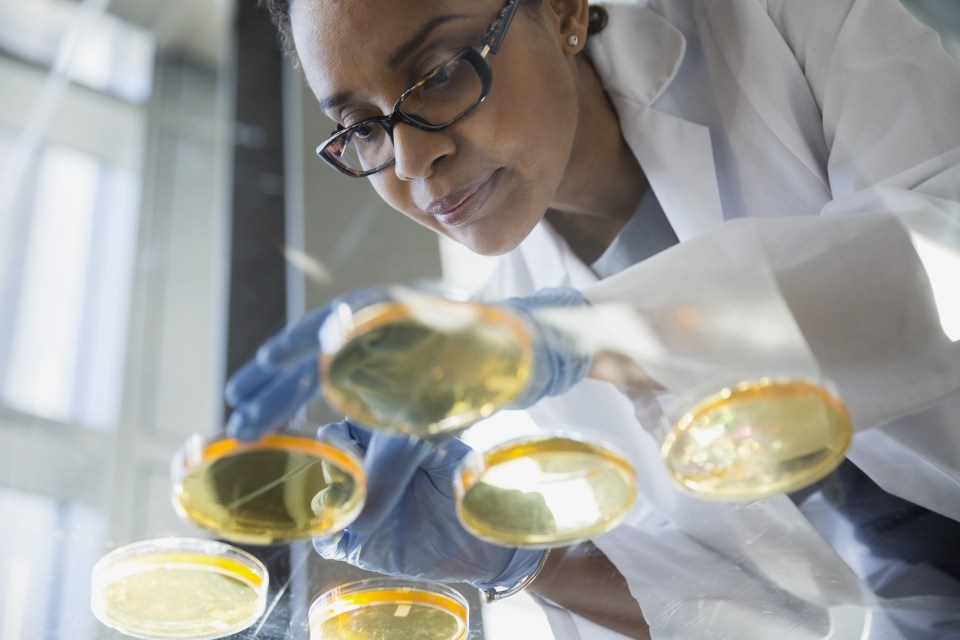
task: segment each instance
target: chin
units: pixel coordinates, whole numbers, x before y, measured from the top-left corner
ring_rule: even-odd
[[[483,233],[468,233],[458,233],[452,239],[478,255],[489,257],[494,257],[508,253],[520,245],[527,234],[523,235],[504,233],[493,236]]]
[[[447,232],[448,237],[477,254],[489,257],[499,256],[510,252],[517,248],[527,237],[539,221],[542,216],[522,224],[517,224],[517,216],[511,219],[504,220],[502,216],[495,216],[464,227],[453,229]],[[510,221],[514,224],[503,224]]]

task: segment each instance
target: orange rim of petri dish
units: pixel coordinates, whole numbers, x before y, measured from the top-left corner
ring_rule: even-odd
[[[350,330],[346,332],[347,338],[344,343],[359,334],[386,323],[414,317],[409,305],[401,302],[381,301],[357,311],[354,315],[358,320]],[[497,321],[507,318],[515,332],[523,337],[524,341],[520,348],[529,348],[530,340],[529,329],[524,321],[514,313],[505,308],[473,302],[461,301],[443,300],[443,303],[452,306],[468,306],[477,312],[480,320],[488,322]]]
[[[805,391],[807,395],[816,396],[845,417],[848,423],[850,419],[845,403],[818,383],[800,379],[788,379],[782,380],[765,378],[757,380],[740,382],[732,388],[726,388],[710,396],[685,413],[681,419],[677,421],[675,429],[682,432],[689,428],[690,424],[707,414],[725,405],[747,397],[758,398],[801,395],[796,391]]]
[[[165,568],[171,568],[177,566],[188,568],[209,567],[231,577],[239,578],[255,588],[259,588],[263,582],[263,577],[249,567],[234,559],[194,552],[157,550],[148,555],[126,561],[125,565],[130,568],[128,575],[142,572],[133,568],[146,570],[158,566]]]
[[[364,588],[365,580],[340,586],[319,597],[310,608],[309,615],[311,627],[315,624],[320,625],[335,617],[364,607],[380,605],[396,606],[405,605],[423,605],[446,612],[457,619],[459,623],[459,632],[449,640],[461,640],[466,637],[468,608],[465,602],[458,600],[460,594],[452,595],[442,593],[434,587],[421,589],[407,586],[395,587],[372,586],[369,590]]]
[[[388,605],[403,604],[412,604],[425,605],[448,612],[463,621],[466,617],[467,611],[465,606],[448,596],[431,591],[402,588],[395,589],[377,589],[342,595],[328,605],[325,612],[329,617],[350,611],[360,607],[382,604]]]
[[[200,462],[205,462],[225,456],[248,451],[267,449],[273,449],[306,453],[335,463],[347,472],[356,480],[362,482],[363,476],[362,467],[352,456],[332,445],[306,436],[273,433],[266,435],[256,442],[244,442],[231,438],[219,439],[206,445],[203,450]]]

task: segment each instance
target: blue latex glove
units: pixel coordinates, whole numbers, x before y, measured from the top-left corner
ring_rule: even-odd
[[[234,410],[229,419],[226,428],[227,435],[243,440],[256,440],[268,431],[278,428],[287,421],[316,394],[319,387],[318,354],[318,330],[331,311],[329,305],[314,310],[267,341],[259,349],[255,358],[235,373],[228,381],[225,390],[225,400]]]
[[[544,397],[562,394],[586,377],[593,365],[593,355],[578,347],[576,339],[538,316],[538,311],[549,308],[565,308],[586,307],[589,303],[578,290],[570,288],[545,288],[529,296],[510,298],[504,303],[506,307],[519,315],[535,328],[533,344],[533,371],[530,382],[521,396],[509,406],[518,409],[530,407]]]
[[[389,435],[364,429],[346,421],[320,428],[322,434],[349,438],[365,451],[364,465],[368,486],[368,498],[360,517],[339,535],[314,540],[315,549],[325,558],[346,561],[361,568],[389,575],[449,582],[466,582],[483,589],[511,586],[535,570],[543,551],[511,548],[493,545],[475,538],[462,527],[456,515],[453,494],[453,476],[458,464],[471,449],[457,439],[446,440],[442,445],[411,437]]]

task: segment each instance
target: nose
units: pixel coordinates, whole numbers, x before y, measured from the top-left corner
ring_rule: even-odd
[[[454,142],[445,130],[434,132],[424,131],[404,123],[399,123],[394,127],[393,136],[395,159],[394,169],[398,178],[402,180],[412,180],[430,177],[433,173],[438,162],[445,157],[452,155],[456,148]]]

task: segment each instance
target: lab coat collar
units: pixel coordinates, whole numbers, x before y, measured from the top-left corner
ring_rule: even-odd
[[[670,84],[679,70],[686,48],[686,40],[679,30],[655,12],[645,2],[638,5],[626,6],[606,5],[609,16],[607,25],[601,34],[588,39],[586,52],[600,75],[607,93],[644,106],[652,104]]]
[[[640,164],[650,185],[680,241],[688,240],[720,225],[724,219],[709,128],[670,111],[669,101],[657,100],[666,93],[677,76],[687,52],[686,39],[679,29],[647,5],[608,6],[609,21],[604,31],[589,40],[587,52],[617,112],[624,137]]]

